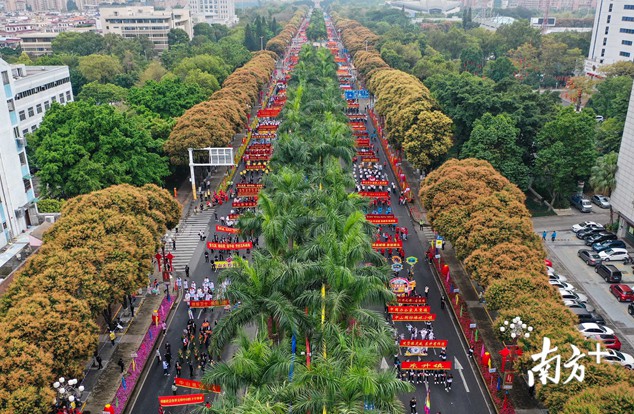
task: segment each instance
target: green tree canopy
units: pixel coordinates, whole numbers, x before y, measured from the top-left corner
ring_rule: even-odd
[[[74,32],[62,32],[53,39],[51,43],[54,54],[69,54],[81,56],[86,56],[99,53],[104,49],[104,37],[97,33],[93,32],[86,32],[82,33]]]
[[[220,84],[221,84],[228,75],[230,69],[222,59],[216,56],[204,55],[200,55],[183,59],[173,70],[174,73],[182,79],[185,79],[189,73],[197,69],[205,73],[207,73],[215,77]]]
[[[134,87],[129,92],[129,102],[133,104],[143,106],[165,118],[172,118],[180,116],[186,110],[208,97],[204,90],[195,83],[184,82],[172,75],[164,77],[158,82],[151,80],[147,81],[142,87]]]
[[[485,67],[485,75],[496,82],[506,79],[513,78],[516,69],[512,62],[509,58],[503,56],[492,61],[488,61]]]
[[[179,44],[188,44],[190,40],[189,35],[183,29],[177,28],[172,28],[168,33],[168,43],[169,47]]]
[[[123,68],[118,58],[114,56],[98,54],[93,54],[79,58],[79,71],[88,82],[96,81],[102,83],[114,83],[117,75],[122,74]]]
[[[104,84],[94,81],[83,86],[83,87],[77,98],[84,101],[92,99],[96,104],[106,104],[122,102],[126,99],[128,92],[125,88],[109,83]]]
[[[489,161],[494,168],[524,191],[528,186],[529,180],[529,169],[522,161],[523,151],[516,143],[519,133],[512,118],[508,115],[502,114],[494,116],[487,112],[483,117],[475,121],[470,137],[463,146],[460,154],[461,158],[476,158]]]
[[[51,196],[65,198],[94,191],[114,184],[127,183],[138,185],[149,183],[161,183],[164,177],[169,174],[167,159],[162,155],[161,148],[163,143],[152,138],[149,132],[140,127],[137,122],[129,118],[110,105],[97,105],[87,102],[78,101],[64,105],[55,105],[49,110],[40,126],[29,138],[33,163],[37,170],[37,174]]]

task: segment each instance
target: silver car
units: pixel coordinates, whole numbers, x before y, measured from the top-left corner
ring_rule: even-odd
[[[605,209],[610,208],[610,201],[608,197],[603,195],[593,195],[591,199],[592,202],[598,206]]]

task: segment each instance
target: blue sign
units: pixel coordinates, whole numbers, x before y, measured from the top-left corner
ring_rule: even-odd
[[[357,94],[355,93],[358,91],[351,90],[347,90],[349,91],[345,91],[345,99],[347,100],[351,100],[356,99]]]
[[[349,100],[356,99],[368,99],[369,97],[369,92],[366,90],[350,90],[345,92],[345,99]]]
[[[358,93],[359,98],[364,99],[369,99],[369,92],[366,90],[359,90]]]

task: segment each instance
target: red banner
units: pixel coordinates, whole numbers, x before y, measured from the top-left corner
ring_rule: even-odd
[[[404,370],[451,370],[452,365],[451,361],[405,361],[401,363],[401,369]]]
[[[426,314],[430,313],[430,306],[388,306],[388,313],[393,314]]]
[[[263,170],[267,168],[266,165],[246,165],[245,168],[247,170]]]
[[[188,305],[192,308],[202,308],[219,307],[223,307],[229,305],[230,303],[228,299],[225,299],[221,300],[206,300],[190,301],[190,305]]]
[[[235,186],[239,189],[250,189],[252,188],[259,189],[263,187],[263,184],[253,184],[243,183],[239,183]]]
[[[399,242],[376,242],[372,243],[372,248],[374,249],[392,248],[402,248],[402,241],[397,241]]]
[[[370,150],[365,150],[367,151],[357,151],[357,156],[360,156],[375,157],[375,155],[374,151]]]
[[[378,163],[379,162],[379,158],[377,157],[365,156],[360,159],[364,162]]]
[[[424,297],[397,297],[397,302],[400,304],[423,304],[423,305],[427,303],[427,299]]]
[[[448,340],[399,340],[399,347],[414,347],[435,348],[447,348]]]
[[[228,250],[251,249],[253,245],[252,242],[229,243],[225,243],[207,242],[207,249]]]
[[[270,144],[251,144],[247,149],[247,151],[252,150],[271,150],[272,145]],[[253,184],[249,184],[247,185],[251,185]]]
[[[280,110],[272,109],[262,109],[257,112],[257,117],[261,118],[266,117],[276,117],[280,114]]]
[[[382,217],[372,217],[368,218],[366,215],[366,220],[371,223],[374,224],[397,224],[399,220],[395,217],[391,215],[375,215],[378,216],[384,216]]]
[[[256,188],[238,188],[237,191],[238,191],[238,195],[239,197],[246,196],[257,196],[259,193],[260,189]]]
[[[362,180],[361,183],[363,185],[371,185],[382,186],[386,186],[388,185],[388,181],[384,180]]]
[[[404,322],[408,321],[415,322],[421,322],[419,321],[428,322],[435,321],[436,317],[436,314],[396,314],[392,315],[393,322]]]
[[[236,228],[229,227],[218,225],[216,225],[216,231],[219,232],[223,232],[228,233],[235,234],[239,233],[240,230]]]
[[[389,198],[389,193],[387,192],[374,192],[366,191],[362,191],[358,193],[358,194],[363,197],[382,198]]]
[[[247,202],[233,202],[232,205],[233,207],[238,208],[244,208],[257,207],[257,201],[251,201]]]
[[[370,143],[370,142],[369,138],[358,138],[356,141],[356,145],[360,147],[369,147]]]
[[[228,216],[229,220],[238,220],[240,215],[238,214],[229,214]]]
[[[278,129],[279,125],[258,125],[257,129],[263,131],[274,131]]]
[[[205,399],[205,394],[189,394],[187,395],[165,396],[158,396],[160,406],[165,407],[187,405],[204,403]]]
[[[221,393],[221,387],[218,385],[212,385],[209,387],[204,386],[200,381],[193,380],[182,378],[176,377],[174,378],[175,384],[179,387],[189,388],[196,389],[202,389],[210,391],[216,393]]]
[[[267,161],[271,158],[271,154],[265,154],[267,155],[261,154],[256,155],[254,154],[246,154],[245,156],[245,160],[254,161]],[[248,158],[248,159],[246,158],[247,156]]]

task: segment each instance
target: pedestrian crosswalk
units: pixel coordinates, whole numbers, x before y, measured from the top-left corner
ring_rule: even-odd
[[[208,209],[196,214],[192,214],[188,217],[180,222],[178,229],[178,233],[174,230],[170,231],[166,236],[166,251],[170,251],[174,256],[173,263],[173,267],[177,274],[184,274],[185,265],[189,265],[197,247],[203,243],[200,239],[199,232],[204,231],[205,235],[209,235],[209,226],[214,220],[215,209]],[[173,249],[172,239],[176,241],[176,250]]]

